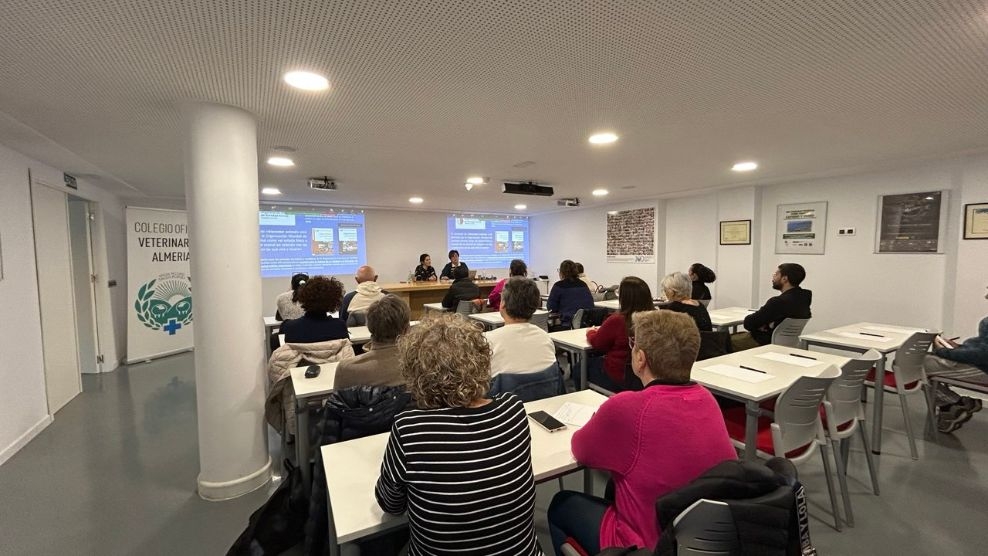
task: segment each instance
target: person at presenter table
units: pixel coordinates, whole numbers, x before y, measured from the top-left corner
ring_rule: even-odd
[[[453,269],[460,267],[464,268],[468,274],[469,269],[465,263],[460,262],[460,253],[456,250],[450,250],[448,254],[450,262],[445,265],[440,275],[441,280],[454,280]]]
[[[429,254],[422,254],[420,257],[420,264],[415,268],[414,275],[414,281],[437,281],[438,279],[435,271],[431,264],[431,258]]]

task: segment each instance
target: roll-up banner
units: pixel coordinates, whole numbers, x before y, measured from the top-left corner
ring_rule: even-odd
[[[193,349],[193,303],[190,272],[189,232],[186,213],[182,211],[126,207],[128,274],[128,324],[127,363],[143,361]]]

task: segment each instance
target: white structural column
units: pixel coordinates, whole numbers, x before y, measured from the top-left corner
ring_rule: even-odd
[[[271,464],[267,449],[264,409],[266,376],[262,317],[259,249],[257,145],[255,120],[251,114],[236,107],[207,103],[195,103],[184,106],[185,135],[185,185],[191,244],[191,271],[195,327],[194,331],[200,461],[198,492],[206,500],[222,500],[239,496],[263,486],[270,478]]]

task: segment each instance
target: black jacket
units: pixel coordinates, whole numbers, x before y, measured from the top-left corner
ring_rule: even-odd
[[[469,278],[461,278],[452,283],[442,301],[442,306],[447,309],[455,310],[459,302],[473,300],[481,297],[479,287]]]
[[[777,296],[771,298],[757,311],[747,316],[743,324],[745,328],[759,344],[763,345],[771,343],[772,331],[781,321],[787,318],[794,318],[807,319],[812,317],[810,309],[812,297],[812,292],[797,286]]]

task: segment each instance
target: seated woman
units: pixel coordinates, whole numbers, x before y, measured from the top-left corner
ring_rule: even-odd
[[[571,329],[573,315],[580,309],[591,309],[595,304],[591,293],[586,283],[580,280],[577,263],[567,259],[560,264],[559,273],[560,280],[555,283],[551,289],[547,303],[548,310],[559,315],[560,325],[554,329]]]
[[[276,305],[277,307],[275,317],[277,321],[289,320],[299,318],[304,315],[304,310],[299,301],[298,296],[299,289],[309,280],[309,276],[303,273],[299,273],[292,276],[291,283],[291,290],[279,294],[276,299]]]
[[[503,298],[499,310],[505,325],[484,334],[492,351],[491,377],[503,373],[534,373],[545,370],[556,362],[555,347],[551,338],[545,330],[529,322],[541,303],[541,298],[537,285],[532,281],[518,276],[509,280],[503,290]]]
[[[420,264],[415,268],[414,275],[414,281],[437,281],[438,278],[434,269],[431,264],[431,258],[429,254],[420,254]]]
[[[488,305],[495,311],[500,310],[502,292],[507,281],[513,277],[525,277],[527,274],[527,266],[523,260],[517,259],[513,259],[510,264],[509,269],[509,274],[508,278],[503,279],[495,285],[488,297]]]
[[[409,554],[478,554],[541,555],[534,528],[535,487],[531,460],[531,436],[525,408],[517,397],[505,393],[488,400],[484,397],[490,386],[490,350],[481,332],[465,319],[452,314],[439,314],[412,328],[397,343],[403,378],[419,408],[399,414],[392,427],[374,494],[383,511],[394,514],[408,513],[410,535]]]
[[[705,306],[691,296],[692,285],[687,275],[680,272],[675,272],[666,276],[660,284],[666,299],[669,303],[661,307],[662,309],[685,313],[692,317],[700,331],[712,331],[713,329],[709,314]]]
[[[619,291],[619,311],[608,316],[601,326],[588,329],[586,337],[593,349],[604,352],[604,357],[593,357],[588,360],[588,381],[613,392],[629,389],[630,385],[626,384],[625,370],[630,352],[628,339],[632,325],[632,315],[637,312],[654,310],[651,292],[648,284],[638,277],[630,276],[621,281]]]
[[[403,385],[404,381],[400,373],[395,343],[398,337],[408,331],[410,320],[410,309],[402,299],[391,293],[371,304],[366,313],[367,325],[371,335],[371,341],[363,346],[364,354],[340,361],[336,371],[334,386],[337,390],[359,385],[378,386],[396,386]]]
[[[571,444],[572,453],[582,465],[611,472],[615,488],[613,502],[579,492],[561,491],[555,495],[548,509],[548,521],[556,552],[568,536],[574,538],[588,554],[596,554],[605,546],[623,546],[655,547],[659,537],[656,521],[655,502],[657,498],[685,485],[716,464],[736,457],[718,405],[709,391],[689,379],[700,343],[699,333],[689,316],[669,311],[646,311],[633,314],[632,369],[645,387],[642,391],[619,393],[605,401],[586,425],[574,433]]]
[[[281,333],[285,335],[285,343],[313,343],[348,338],[348,332],[345,322],[328,314],[338,310],[343,296],[343,286],[337,279],[317,276],[310,279],[298,294],[299,301],[304,309],[304,316],[283,322],[281,326]]]
[[[450,285],[448,290],[441,303],[443,307],[449,310],[455,311],[460,301],[477,301],[478,305],[483,303],[480,297],[480,289],[473,280],[469,278],[469,272],[465,264],[461,264],[452,270],[453,283]]]
[[[716,280],[716,276],[713,270],[700,263],[695,263],[689,267],[688,273],[689,278],[692,282],[692,289],[691,298],[702,301],[711,299],[711,294],[709,289],[706,284],[712,283]]]

